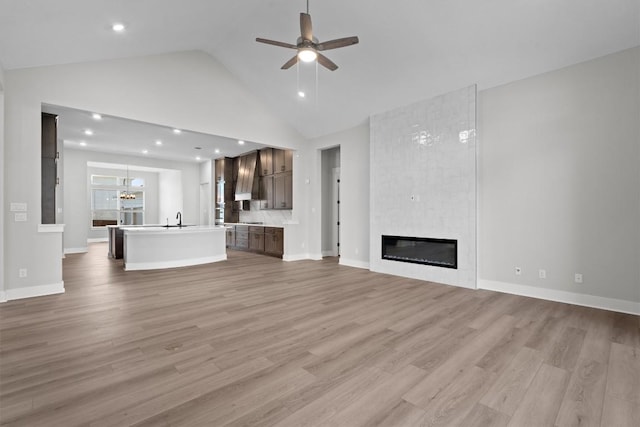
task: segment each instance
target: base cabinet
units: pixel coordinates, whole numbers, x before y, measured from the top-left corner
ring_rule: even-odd
[[[245,225],[227,225],[226,237],[227,247],[231,249],[248,251],[261,254],[283,258],[284,250],[283,240],[284,232],[283,228],[277,227],[247,226]]]
[[[249,249],[253,251],[264,252],[264,227],[250,226],[249,229]]]
[[[235,248],[244,250],[249,249],[249,233],[248,226],[237,225],[235,228]]]
[[[264,249],[265,253],[272,255],[279,256],[283,256],[283,229],[274,227],[265,227],[264,238]]]

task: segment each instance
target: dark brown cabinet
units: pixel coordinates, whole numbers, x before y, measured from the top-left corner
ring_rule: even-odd
[[[281,256],[283,255],[283,229],[275,227],[264,227],[264,252],[270,255]]]
[[[264,227],[250,226],[249,229],[249,249],[254,251],[263,252],[265,247],[264,234]]]
[[[292,182],[293,152],[289,150],[284,150],[272,148],[260,150],[260,166],[259,171],[261,176],[259,185],[260,189],[259,196],[261,203],[260,208],[264,210],[279,209],[292,209]]]
[[[292,151],[289,150],[273,149],[273,173],[292,172],[293,155]]]
[[[261,209],[265,210],[270,209],[274,209],[274,197],[273,193],[274,187],[274,176],[272,175],[260,177],[260,189]]]
[[[124,247],[123,242],[124,231],[118,227],[108,227],[109,239],[109,256],[114,259],[123,259],[123,252]]]
[[[56,205],[57,165],[58,156],[57,143],[57,116],[52,114],[42,113],[41,118],[41,219],[41,224],[54,224],[56,221]]]
[[[260,163],[259,174],[262,178],[262,176],[271,175],[274,173],[273,166],[273,148],[267,148],[265,149],[261,149],[259,153],[260,159]]]
[[[235,226],[231,226],[226,229],[226,246],[229,247],[233,247],[236,245],[235,232]]]
[[[279,227],[247,226],[249,225],[236,224],[238,225],[227,225],[226,235],[228,248],[238,250],[249,251],[261,254],[282,258],[284,251],[284,241],[283,243],[284,232],[283,228]]]
[[[239,249],[249,249],[249,233],[248,226],[242,225],[235,225],[235,247]]]
[[[278,174],[274,175],[274,209],[292,209],[292,173],[287,173]]]

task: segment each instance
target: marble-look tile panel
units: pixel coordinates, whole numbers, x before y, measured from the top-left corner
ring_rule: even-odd
[[[371,137],[370,270],[466,287],[476,287],[476,86],[466,88],[370,117]],[[390,235],[458,239],[458,270],[385,260],[381,260],[381,235]]]

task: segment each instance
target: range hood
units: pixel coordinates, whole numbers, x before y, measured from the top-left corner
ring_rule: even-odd
[[[254,187],[254,181],[257,177],[256,173],[257,163],[257,152],[253,152],[239,157],[238,173],[235,191],[235,201],[252,200],[252,191]]]

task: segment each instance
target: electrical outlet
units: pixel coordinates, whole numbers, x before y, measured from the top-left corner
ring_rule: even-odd
[[[542,279],[546,279],[546,271],[547,270],[541,269],[539,271],[539,278]]]
[[[583,283],[583,275],[580,273],[575,273],[574,279],[575,283]]]
[[[522,269],[519,267],[515,267],[515,275],[519,275],[518,276],[522,274]]]
[[[26,268],[22,268],[20,269],[19,270],[19,278],[26,278],[27,276],[27,270]]]

